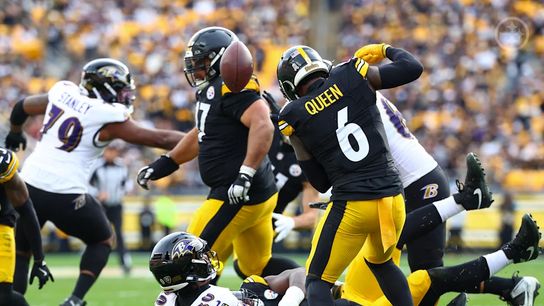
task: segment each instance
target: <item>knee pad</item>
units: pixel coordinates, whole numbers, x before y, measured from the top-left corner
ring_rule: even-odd
[[[111,250],[111,245],[104,243],[98,243],[96,244],[88,245],[82,256],[80,264],[80,270],[85,270],[89,271],[94,274],[95,277],[98,276],[106,264]]]

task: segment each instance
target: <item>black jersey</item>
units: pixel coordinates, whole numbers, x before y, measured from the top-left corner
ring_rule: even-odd
[[[199,131],[198,137],[199,145],[199,164],[202,181],[211,188],[208,198],[213,198],[228,201],[227,190],[235,180],[246,155],[249,129],[240,120],[242,115],[249,106],[260,98],[260,92],[256,78],[249,81],[245,90],[239,93],[231,93],[225,85],[220,77],[216,77],[206,86],[197,92],[196,117],[196,125]],[[264,159],[253,178],[252,186],[249,191],[249,204],[260,203],[272,196],[276,191],[272,169],[267,156]]]
[[[287,104],[281,111],[279,125],[282,132],[287,135],[293,134],[299,137],[307,149],[323,167],[333,187],[332,192],[332,200],[370,200],[398,194],[402,192],[402,184],[390,154],[384,129],[376,103],[376,94],[370,87],[365,77],[368,66],[364,61],[354,58],[333,68],[328,78],[312,84],[309,94]]]
[[[17,216],[16,212],[7,198],[5,188],[2,184],[11,180],[17,171],[19,163],[16,155],[11,151],[6,149],[0,148],[0,224],[9,226],[14,227],[16,222]]]
[[[303,183],[306,182],[306,178],[303,174],[300,166],[298,165],[295,154],[292,147],[283,141],[279,129],[275,129],[273,142],[268,154],[270,160],[272,164],[277,188],[279,191],[277,203],[274,212],[282,214],[288,203],[294,200],[303,191]]]
[[[258,298],[263,302],[264,306],[277,306],[283,296],[271,289],[268,283],[263,277],[255,275],[246,278],[240,287],[241,291],[246,291],[249,297]]]

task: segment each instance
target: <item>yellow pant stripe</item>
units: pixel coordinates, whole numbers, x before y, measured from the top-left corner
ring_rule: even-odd
[[[14,228],[4,225],[0,225],[0,283],[13,283],[13,277],[15,269],[15,251]]]

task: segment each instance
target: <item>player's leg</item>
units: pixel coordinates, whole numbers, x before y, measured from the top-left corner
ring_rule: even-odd
[[[12,283],[15,270],[15,248],[14,227],[3,224],[0,224],[0,263],[2,263],[0,266],[0,306],[28,306],[28,304],[20,293],[14,291]]]
[[[56,194],[46,193],[56,199],[56,202],[51,202],[51,205],[57,205],[57,212],[51,216],[51,221],[61,230],[67,234],[81,239],[86,245],[80,261],[80,272],[75,286],[70,297],[66,299],[63,305],[84,305],[83,299],[94,283],[105,266],[112,248],[113,236],[109,221],[106,216],[104,211],[98,201],[88,194],[79,195],[69,194]]]
[[[432,230],[419,236],[411,241],[407,241],[406,245],[408,253],[408,261],[411,271],[436,267],[443,266],[443,262],[442,258],[444,254],[445,244],[445,236],[446,232],[445,223],[441,223]],[[448,181],[445,174],[438,165],[436,168],[417,181],[411,184],[405,189],[406,203],[406,211],[409,213],[421,207],[432,205],[433,202],[444,199],[450,196],[450,191]],[[418,224],[426,223],[424,221]]]
[[[122,267],[125,274],[129,274],[131,266],[131,261],[130,256],[127,251],[125,245],[124,237],[122,229],[123,223],[123,205],[116,205],[114,206],[108,207],[106,211],[108,218],[113,225],[116,239],[116,247],[119,257],[120,263]]]
[[[379,231],[370,233],[362,249],[363,255],[366,262],[379,284],[384,294],[393,305],[413,305],[407,281],[404,275],[398,266],[393,261],[391,257],[403,227],[405,219],[405,207],[402,195],[382,199],[376,203],[379,223]]]
[[[290,259],[272,256],[272,246],[274,233],[272,229],[272,214],[277,197],[277,193],[261,204],[245,206],[240,213],[242,221],[248,218],[252,218],[251,223],[252,225],[240,233],[233,243],[235,253],[237,257],[234,263],[237,273],[244,278],[251,275],[259,275],[263,276],[279,274],[285,270],[298,267],[300,266]],[[240,222],[236,219],[235,222]]]

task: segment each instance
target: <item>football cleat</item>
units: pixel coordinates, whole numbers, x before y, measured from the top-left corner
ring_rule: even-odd
[[[468,297],[466,293],[462,292],[461,292],[451,301],[446,305],[449,306],[465,306],[467,305]]]
[[[455,202],[463,206],[467,210],[473,210],[487,208],[493,203],[492,194],[489,190],[485,180],[485,172],[481,165],[480,161],[476,154],[471,152],[466,157],[467,172],[464,184],[457,180],[456,182],[458,190],[458,193],[453,195]]]
[[[501,297],[502,300],[506,301],[508,305],[513,306],[533,306],[535,300],[539,293],[538,292],[540,285],[539,281],[533,277],[519,277],[516,272],[512,277],[514,281],[514,286],[511,290]]]
[[[530,214],[526,213],[522,218],[522,222],[518,232],[513,240],[503,245],[501,248],[509,259],[512,259],[516,263],[524,262],[536,259],[539,254],[539,241],[541,237],[541,233],[539,232],[539,228],[536,222]]]
[[[71,296],[65,300],[60,306],[85,306],[86,304],[86,302],[74,296]]]

